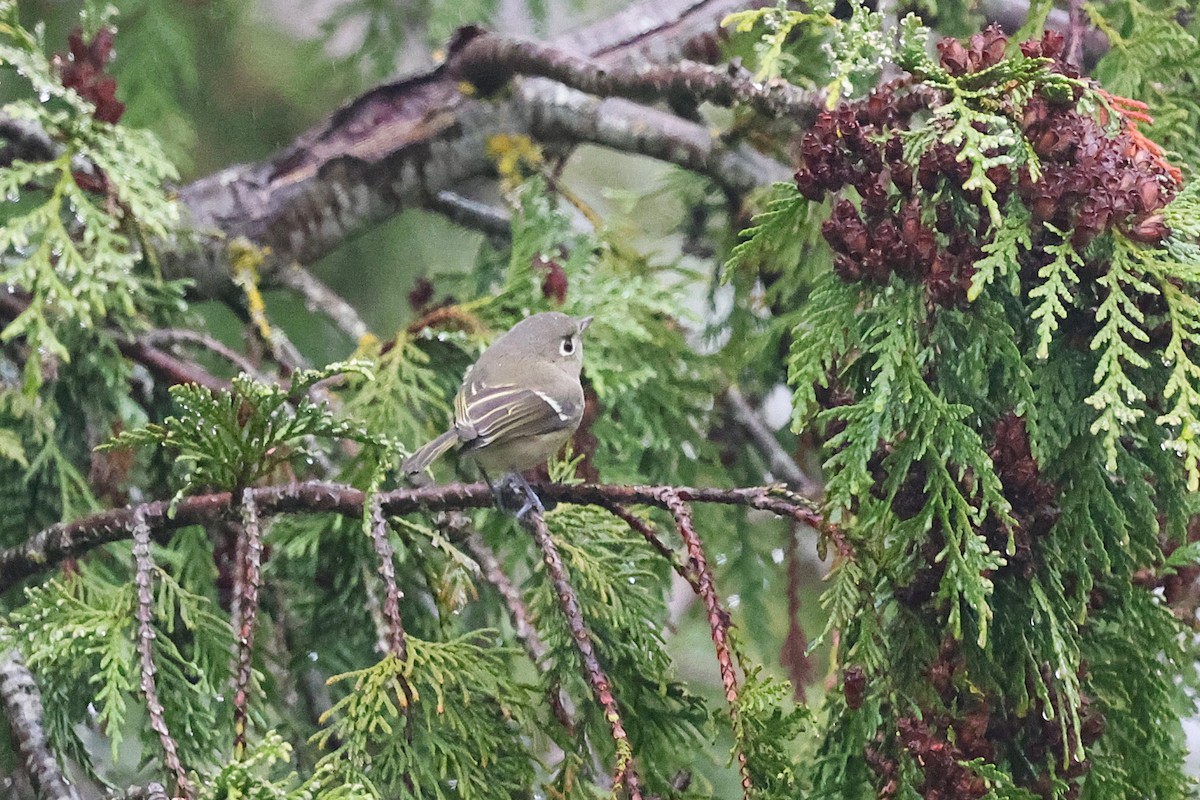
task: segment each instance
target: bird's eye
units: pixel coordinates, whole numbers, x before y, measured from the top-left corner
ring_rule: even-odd
[[[561,354],[565,356],[570,356],[575,352],[576,346],[574,341],[574,337],[566,337],[561,341],[560,350]]]

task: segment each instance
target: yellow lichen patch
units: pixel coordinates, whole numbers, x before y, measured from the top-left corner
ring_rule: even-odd
[[[516,187],[528,174],[541,166],[544,160],[540,148],[527,135],[511,134],[499,134],[489,138],[486,147],[487,155],[495,161],[504,189],[510,190]]]
[[[378,336],[368,331],[359,338],[352,358],[356,359],[361,358],[374,358],[379,354],[381,347],[381,341]]]
[[[259,288],[261,266],[271,252],[269,247],[257,245],[244,237],[239,237],[230,243],[229,250],[234,282],[245,294],[251,319],[263,340],[269,342],[272,338],[271,326],[267,318],[264,299]]]

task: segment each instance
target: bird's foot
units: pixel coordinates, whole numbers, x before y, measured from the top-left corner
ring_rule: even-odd
[[[530,511],[535,510],[540,514],[545,514],[546,508],[534,490],[520,473],[511,473],[505,478],[510,487],[524,496],[524,503],[516,513],[517,520],[523,520]]]

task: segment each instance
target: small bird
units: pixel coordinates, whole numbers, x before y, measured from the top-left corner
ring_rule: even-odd
[[[497,339],[467,371],[455,399],[454,421],[450,429],[414,452],[401,466],[408,477],[421,473],[437,458],[457,445],[473,459],[498,498],[509,480],[524,493],[526,502],[516,515],[522,518],[532,507],[544,512],[540,499],[519,473],[542,464],[557,453],[579,426],[584,410],[584,395],[580,379],[582,364],[582,335],[592,321],[593,317],[574,318],[559,312],[544,312],[527,317]],[[489,473],[505,475],[499,491],[492,481]]]

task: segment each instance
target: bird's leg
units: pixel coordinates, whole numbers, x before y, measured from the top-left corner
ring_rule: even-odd
[[[541,514],[545,514],[545,508],[540,499],[523,476],[517,472],[513,472],[506,476],[506,481],[511,481],[512,486],[523,493],[525,497],[525,504],[516,512],[516,516],[519,521],[532,510],[536,509]]]
[[[488,486],[493,496],[496,505],[499,510],[504,511],[508,510],[504,502],[503,493],[507,476],[501,480],[499,485],[495,484],[482,466],[477,466],[484,481]]]

